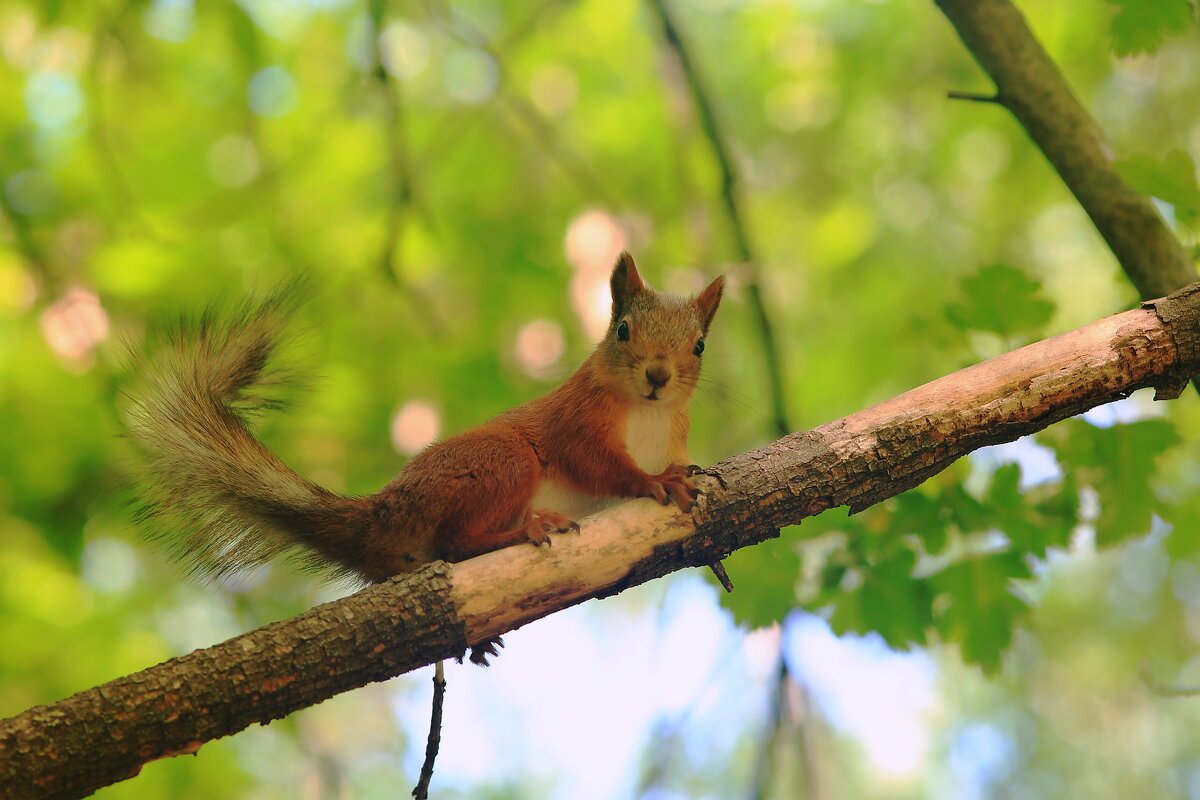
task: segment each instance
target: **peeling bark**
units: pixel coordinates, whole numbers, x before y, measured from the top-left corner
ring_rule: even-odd
[[[868,409],[722,462],[697,479],[706,490],[692,516],[647,500],[631,501],[585,521],[581,534],[555,535],[552,549],[517,546],[452,565],[441,562],[210,647],[0,721],[0,786],[6,799],[82,797],[103,786],[134,776],[147,761],[197,751],[204,742],[278,718],[346,690],[397,675],[462,652],[464,648],[590,598],[607,596],[687,566],[703,566],[738,549],[778,535],[779,528],[838,505],[860,510],[915,486],[973,449],[1008,441],[1146,386],[1157,387],[1159,399],[1173,398],[1200,368],[1200,283],[1173,295],[960,371]]]

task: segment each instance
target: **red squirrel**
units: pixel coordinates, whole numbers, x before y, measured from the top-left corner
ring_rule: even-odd
[[[246,417],[277,404],[261,393],[282,377],[267,367],[287,320],[293,293],[282,291],[222,322],[212,312],[168,332],[141,364],[144,387],[132,393],[128,417],[131,435],[148,455],[143,476],[143,513],[197,571],[219,576],[255,567],[280,554],[300,550],[311,564],[376,582],[436,560],[458,561],[519,543],[550,544],[549,533],[580,529],[575,520],[621,498],[651,497],[689,512],[699,491],[689,479],[696,467],[688,466],[689,401],[697,383],[706,336],[722,296],[723,276],[690,300],[654,290],[643,281],[630,254],[622,252],[611,274],[612,314],[607,333],[584,363],[559,388],[421,451],[380,492],[364,497],[342,497],[298,475],[251,433]]]

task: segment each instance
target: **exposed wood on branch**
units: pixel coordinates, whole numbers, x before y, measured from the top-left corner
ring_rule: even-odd
[[[777,536],[779,528],[838,505],[860,510],[917,485],[975,448],[1008,441],[1146,386],[1158,387],[1160,398],[1175,397],[1200,366],[1200,283],[1177,294],[959,371],[868,409],[724,461],[697,479],[707,491],[693,516],[644,500],[627,503],[585,521],[582,533],[555,536],[553,548],[513,547],[454,565],[440,562],[225,642],[0,721],[0,782],[6,799],[82,797],[100,787],[132,776],[149,760],[196,751],[205,742],[277,718],[346,690],[415,669],[588,598],[607,596],[687,566],[706,565],[736,549]]]
[[[1094,223],[1143,299],[1163,296],[1197,279],[1191,259],[1148,198],[1132,190],[1113,168],[1114,154],[1098,124],[1078,101],[1056,65],[1034,37],[1019,10],[1008,0],[935,0],[981,67],[989,74],[998,89],[995,97],[970,96],[1002,104],[1013,114],[1054,167]]]

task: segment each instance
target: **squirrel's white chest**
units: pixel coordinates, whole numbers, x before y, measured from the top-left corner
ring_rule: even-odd
[[[657,474],[663,471],[670,462],[670,455],[669,451],[673,425],[674,410],[666,407],[646,405],[639,405],[631,410],[626,421],[624,440],[626,451],[639,468],[651,474]]]
[[[686,452],[671,453],[671,445],[675,411],[671,408],[639,405],[630,412],[626,420],[623,441],[627,453],[639,468],[651,474],[659,474],[671,463],[673,455],[679,460],[687,461]],[[627,499],[616,497],[599,497],[579,491],[562,481],[547,479],[540,483],[530,504],[531,509],[551,509],[577,520]]]

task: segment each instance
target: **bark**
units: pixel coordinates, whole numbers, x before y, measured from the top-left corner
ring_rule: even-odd
[[[1113,169],[1114,154],[1100,127],[1079,102],[1055,64],[1034,37],[1019,10],[1008,0],[935,0],[981,67],[990,75],[998,90],[993,100],[1012,112],[1085,210],[1144,300],[1165,295],[1197,279],[1191,258],[1166,225],[1149,198],[1132,190]]]
[[[643,500],[627,503],[585,521],[582,533],[555,536],[553,548],[513,547],[454,565],[439,562],[296,616],[0,722],[0,783],[6,799],[82,797],[102,786],[133,776],[149,760],[196,751],[206,741],[275,719],[351,688],[406,672],[589,598],[607,596],[687,566],[704,566],[735,550],[777,536],[779,528],[838,505],[860,510],[917,485],[977,447],[1008,441],[1146,386],[1157,387],[1160,400],[1175,397],[1200,366],[1200,283],[1174,295],[957,372],[868,409],[721,462],[697,479],[706,490],[692,516]]]

